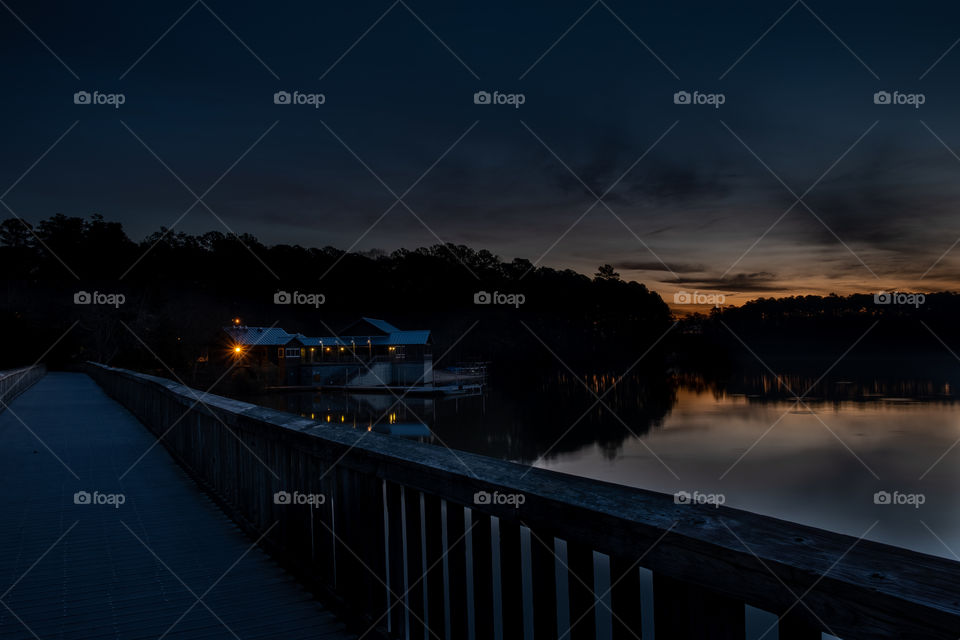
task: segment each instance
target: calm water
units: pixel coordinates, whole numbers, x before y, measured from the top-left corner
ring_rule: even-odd
[[[928,368],[945,372],[927,377],[874,377],[870,365],[826,379],[812,388],[804,406],[795,406],[787,386],[802,395],[820,374],[777,378],[764,372],[741,374],[720,384],[689,376],[671,376],[656,380],[599,375],[576,378],[564,373],[546,374],[530,385],[495,384],[480,396],[439,399],[405,398],[401,406],[392,395],[339,395],[304,393],[261,396],[246,399],[327,422],[358,428],[389,428],[429,442],[586,477],[668,493],[722,494],[726,505],[853,535],[884,542],[951,558],[960,550],[960,445],[950,449],[960,438],[960,403],[954,401],[952,376],[960,369],[955,362]],[[875,504],[874,495],[880,491],[922,495],[922,505]],[[594,404],[595,394],[602,396],[606,407]]]

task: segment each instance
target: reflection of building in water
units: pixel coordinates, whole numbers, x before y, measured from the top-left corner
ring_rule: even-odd
[[[429,330],[402,330],[385,321],[371,318],[362,318],[341,332],[340,336],[310,337],[300,333],[292,334],[278,328],[241,326],[237,320],[234,325],[224,328],[230,342],[229,351],[244,364],[262,369],[276,367],[275,380],[279,384],[336,387],[433,386],[433,360]]]
[[[297,414],[325,424],[337,424],[360,429],[373,430],[407,436],[428,437],[431,432],[429,426],[435,418],[435,401],[431,398],[405,398],[400,402],[391,394],[334,392],[330,393],[286,393],[276,397],[276,401],[271,403],[275,408]]]

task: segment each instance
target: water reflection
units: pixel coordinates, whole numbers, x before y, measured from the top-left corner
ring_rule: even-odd
[[[870,365],[839,370],[820,380],[824,366],[797,367],[789,374],[775,375],[759,367],[715,380],[689,374],[648,377],[595,373],[576,378],[565,372],[553,372],[510,384],[496,383],[481,395],[466,397],[405,397],[402,403],[390,394],[333,394],[297,393],[249,398],[253,401],[331,424],[404,433],[419,440],[588,477],[670,493],[681,491],[725,494],[727,505],[858,536],[876,523],[868,538],[948,557],[960,551],[960,515],[955,498],[960,481],[960,407],[952,395],[957,367],[936,361],[925,368],[927,376],[899,377]],[[875,504],[875,492],[923,493],[923,506]],[[799,405],[792,394],[806,395]]]
[[[387,432],[412,431],[419,425],[425,426],[430,434],[419,436],[419,440],[515,461],[530,463],[540,459],[578,451],[588,446],[598,446],[606,458],[615,459],[627,439],[642,436],[651,429],[659,427],[675,402],[678,385],[671,377],[653,381],[637,376],[621,378],[603,374],[591,375],[578,380],[565,373],[552,373],[527,386],[494,385],[483,393],[470,396],[404,397],[402,402],[389,393],[290,393],[261,395],[245,399],[267,406],[325,422]]]

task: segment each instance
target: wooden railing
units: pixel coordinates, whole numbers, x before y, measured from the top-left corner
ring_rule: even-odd
[[[91,364],[90,373],[110,395],[133,412],[224,503],[233,517],[259,535],[278,559],[335,593],[354,621],[389,637],[454,639],[523,638],[640,638],[649,612],[640,603],[649,596],[643,577],[652,575],[653,623],[657,639],[745,638],[745,603],[779,616],[779,639],[820,638],[821,630],[843,638],[958,638],[960,634],[960,563],[729,508],[676,504],[672,496],[585,479],[353,429],[324,425],[289,414],[198,392],[164,379]],[[277,492],[324,496],[320,507],[275,498]]]
[[[0,412],[17,396],[38,381],[46,372],[46,368],[44,364],[39,364],[28,367],[3,371],[0,371]]]

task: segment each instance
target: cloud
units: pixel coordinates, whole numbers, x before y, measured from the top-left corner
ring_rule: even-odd
[[[550,157],[547,165],[555,183],[564,196],[584,191],[582,180],[598,197],[619,180],[615,189],[603,199],[609,204],[645,204],[656,206],[727,197],[731,190],[729,180],[718,171],[700,165],[700,161],[684,158],[682,163],[668,157],[665,151],[656,149],[634,166],[645,146],[637,141],[631,141],[635,136],[624,129],[600,135],[592,142],[593,146],[580,157],[563,158],[576,176]]]
[[[838,168],[832,178],[819,185],[805,200],[822,223],[815,220],[802,204],[798,204],[791,216],[811,218],[810,224],[803,224],[801,233],[807,240],[825,246],[838,247],[838,237],[859,253],[860,248],[911,256],[923,262],[945,227],[950,228],[949,222],[960,199],[952,165],[945,171],[945,160],[939,156],[910,154],[904,148],[884,144],[865,150],[868,155],[848,158],[845,162],[850,166],[844,171]]]
[[[721,179],[718,174],[703,167],[676,165],[662,159],[650,170],[638,171],[624,180],[628,185],[628,193],[642,200],[658,203],[679,203],[710,199],[718,199],[728,196],[731,190],[729,183]]]
[[[768,292],[781,291],[785,288],[777,279],[776,274],[768,272],[757,272],[755,273],[741,273],[722,278],[718,277],[712,278],[684,278],[661,281],[668,284],[683,285],[696,289],[735,292]]]
[[[707,270],[706,266],[701,264],[673,263],[664,264],[657,261],[636,261],[626,260],[612,264],[615,268],[627,270],[648,271],[658,271],[678,273],[696,273],[703,272]]]

